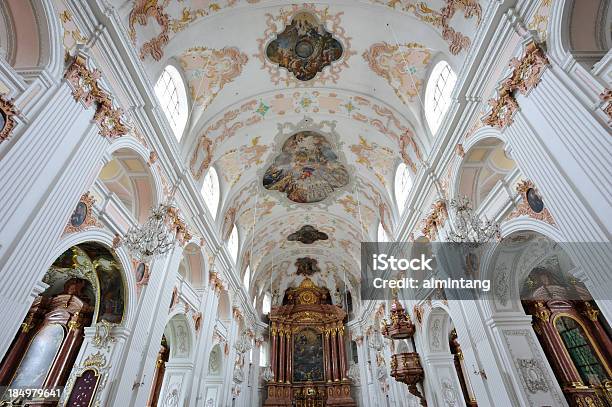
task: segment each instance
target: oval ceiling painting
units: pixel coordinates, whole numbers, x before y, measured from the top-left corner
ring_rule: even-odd
[[[284,144],[280,153],[266,172],[263,179],[263,186],[269,190],[277,190],[286,194],[291,201],[299,203],[310,203],[319,202],[323,200],[336,190],[345,186],[349,183],[349,177],[347,169],[339,160],[331,145],[323,135],[313,131],[300,131],[289,138]]]

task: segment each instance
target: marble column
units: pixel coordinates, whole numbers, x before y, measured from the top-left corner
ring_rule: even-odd
[[[286,383],[291,383],[292,379],[292,355],[293,351],[292,340],[292,334],[290,329],[288,328],[287,332],[286,333],[286,345],[287,349],[286,354],[287,355],[286,360]]]
[[[329,345],[330,333],[329,328],[325,328],[323,333],[324,359],[324,365],[325,377],[327,382],[331,382],[332,380],[331,363],[330,365],[331,357],[331,350]]]
[[[333,327],[331,330],[331,349],[332,361],[333,381],[340,381],[340,375],[338,361],[338,355],[337,332],[337,327]]]
[[[285,365],[285,342],[284,327],[279,328],[279,346],[280,350],[279,355],[279,371],[278,382],[283,383],[285,379],[285,373],[284,375]]]
[[[338,328],[338,333],[337,337],[339,348],[340,370],[339,378],[342,380],[347,380],[347,368],[346,351],[345,346],[344,329],[343,325]]]
[[[273,381],[279,381],[279,374],[277,366],[278,355],[277,354],[278,350],[278,346],[277,329],[276,323],[273,322],[272,325],[271,338],[272,336],[271,357],[271,367],[274,374],[274,378]]]

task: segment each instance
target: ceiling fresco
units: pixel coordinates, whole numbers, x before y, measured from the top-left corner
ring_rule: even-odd
[[[417,141],[416,136],[409,123],[399,113],[370,97],[337,91],[301,90],[288,90],[281,92],[277,92],[248,100],[223,112],[210,119],[208,125],[203,128],[191,154],[190,163],[191,172],[196,179],[201,179],[208,167],[231,148],[223,149],[232,144],[238,133],[250,127],[261,125],[264,121],[275,123],[289,115],[310,114],[322,114],[350,119],[356,122],[366,124],[378,133],[382,134],[388,141],[391,149],[399,152],[403,161],[411,168],[416,169],[416,163],[422,159],[422,148]]]
[[[226,47],[222,49],[209,49],[201,46],[190,48],[180,55],[178,59],[186,78],[190,96],[192,103],[206,108],[223,88],[227,83],[231,82],[242,73],[244,67],[248,61],[248,56],[234,47]]]
[[[266,13],[266,27],[263,38],[257,38],[258,52],[255,56],[269,73],[272,83],[296,86],[317,85],[338,82],[341,72],[349,67],[349,59],[357,53],[351,47],[352,38],[348,36],[342,25],[342,12],[334,13],[330,12],[328,7],[320,7],[310,4],[305,4],[301,6],[294,5],[289,8],[283,8],[276,14]],[[286,27],[280,32],[279,27]]]
[[[399,217],[393,189],[396,166],[402,161],[415,175],[434,142],[424,127],[421,102],[432,62],[446,58],[453,68],[460,68],[478,28],[487,0],[339,0],[290,5],[276,0],[108,0],[120,12],[135,52],[153,84],[167,62],[180,67],[190,96],[189,124],[179,146],[196,183],[200,183],[212,165],[218,172],[221,195],[217,224],[222,239],[226,241],[236,226],[240,237],[240,269],[250,265],[253,287],[265,289],[274,267],[273,287],[290,286],[296,281],[298,258],[313,258],[320,270],[312,275],[315,283],[333,288],[343,286],[345,273],[348,286],[359,287],[360,241],[376,240],[379,222],[391,237]]]
[[[403,45],[391,45],[385,42],[374,44],[366,51],[362,55],[372,71],[386,80],[393,89],[400,100],[406,104],[415,100],[421,92],[425,79],[425,75],[431,60],[432,52],[421,45],[416,43],[410,43]]]
[[[268,44],[265,49],[267,58],[272,62],[290,71],[299,81],[307,81],[312,79],[325,68],[342,56],[343,48],[339,41],[333,38],[332,34],[325,29],[324,25],[319,23],[314,15],[308,12],[298,12],[292,18],[291,23]]]
[[[125,16],[125,23],[130,38],[136,47],[140,58],[145,59],[161,60],[164,56],[165,47],[179,34],[208,17],[227,12],[233,9],[238,10],[245,7],[264,6],[274,2],[265,0],[184,0],[180,1],[158,0],[136,0]],[[460,32],[464,27],[456,22],[456,14],[462,15],[465,20],[475,20],[477,26],[483,17],[481,4],[485,0],[447,0],[442,2],[437,0],[416,1],[410,0],[353,0],[358,5],[384,6],[387,10],[410,15],[420,23],[434,27],[447,44],[449,52],[456,55],[465,50],[471,45],[470,32]],[[281,14],[289,15],[297,8],[315,8],[310,4],[281,8]],[[286,26],[289,21],[285,21],[280,27]],[[274,20],[271,25],[278,25]],[[326,13],[328,8],[322,8]]]
[[[310,203],[322,201],[336,190],[349,184],[349,177],[347,169],[339,160],[331,145],[323,135],[313,131],[300,131],[289,138],[284,144],[280,153],[266,171],[263,178],[263,186],[269,190],[275,190],[285,193],[288,198],[294,202],[303,203]]]
[[[301,257],[296,260],[295,265],[297,269],[296,274],[304,276],[310,276],[321,271],[318,265],[318,260],[308,257]]]

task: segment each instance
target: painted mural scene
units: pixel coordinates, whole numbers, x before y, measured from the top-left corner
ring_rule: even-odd
[[[0,279],[0,407],[612,407],[612,0],[325,0],[295,3],[263,0],[0,0]]]

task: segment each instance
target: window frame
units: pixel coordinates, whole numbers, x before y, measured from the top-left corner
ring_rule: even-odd
[[[180,142],[187,126],[189,118],[189,99],[186,82],[179,68],[171,63],[166,65],[158,77],[154,87],[154,92],[157,98],[158,103],[164,114],[178,142]],[[170,111],[170,104],[174,105]],[[170,94],[167,99],[168,92]]]

